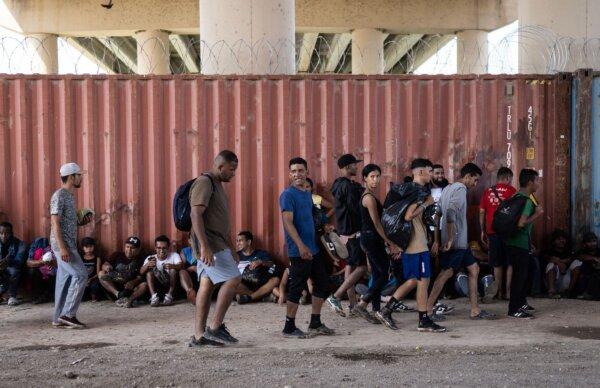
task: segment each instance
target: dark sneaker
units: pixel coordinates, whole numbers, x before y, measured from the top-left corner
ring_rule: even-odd
[[[521,307],[521,310],[529,312],[530,311],[536,311],[534,310],[536,309],[531,306],[527,304],[526,304]]]
[[[435,314],[436,313],[443,315],[451,313],[455,308],[454,306],[447,305],[440,302],[439,302],[434,306],[433,310]]]
[[[508,316],[513,318],[526,319],[533,319],[534,317],[533,315],[525,311],[521,310],[517,311],[519,312],[511,313],[509,313]]]
[[[293,332],[289,333],[283,332],[282,333],[284,337],[302,339],[306,339],[311,338],[311,335],[307,333],[304,332],[298,328],[296,328]]]
[[[447,320],[445,319],[447,318],[443,315],[439,313],[438,313],[434,310],[433,314],[430,317],[430,319],[434,322],[438,322]]]
[[[326,299],[327,303],[334,312],[343,317],[346,317],[346,313],[345,315],[341,302],[334,296],[332,295]]]
[[[393,312],[413,312],[416,310],[415,309],[409,306],[408,306],[401,301],[397,301],[392,307]]]
[[[375,317],[383,324],[387,327],[393,330],[398,330],[398,328],[393,318],[392,317],[392,311],[386,308],[383,308],[382,310],[375,313]]]
[[[193,335],[188,343],[188,347],[205,347],[207,346],[220,347],[224,346],[224,344],[220,342],[209,339],[204,336],[202,336],[199,340],[194,337]]]
[[[363,318],[369,322],[369,323],[376,324],[380,324],[379,320],[376,318],[365,308],[358,305],[354,307],[353,312],[357,315]]]
[[[491,320],[496,319],[496,315],[492,313],[488,312],[484,310],[480,310],[480,311],[477,315],[473,316],[470,316],[470,319],[473,320]]]
[[[209,339],[220,342],[231,343],[238,343],[239,341],[231,335],[227,328],[226,328],[225,324],[221,324],[221,325],[218,329],[214,330],[207,328],[205,332],[205,336]]]
[[[419,322],[418,327],[418,331],[421,332],[430,332],[437,333],[446,332],[446,328],[437,324],[430,319],[424,319]]]
[[[241,305],[250,303],[251,301],[252,303],[252,299],[250,295],[240,295],[238,299],[237,303]]]
[[[63,324],[72,328],[83,328],[86,326],[80,322],[74,317],[60,316],[57,321]]]
[[[335,331],[334,330],[329,328],[323,324],[322,323],[319,327],[315,328],[309,328],[308,330],[309,334],[316,335],[334,335]]]

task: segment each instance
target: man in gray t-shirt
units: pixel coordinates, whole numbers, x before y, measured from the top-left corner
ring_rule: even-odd
[[[60,169],[62,187],[53,194],[50,201],[51,227],[50,244],[58,263],[55,291],[55,307],[52,325],[57,326],[68,326],[76,328],[86,327],[75,317],[86,287],[88,275],[82,259],[77,250],[77,227],[89,223],[94,215],[87,213],[82,220],[78,220],[77,212],[73,190],[81,187],[82,177],[85,172],[75,163],[66,163]]]
[[[433,314],[434,305],[446,282],[452,277],[455,272],[462,268],[466,269],[469,275],[469,296],[471,307],[470,318],[475,320],[495,318],[495,315],[479,309],[477,285],[479,271],[479,267],[468,245],[467,214],[467,191],[477,185],[482,174],[481,168],[472,163],[468,163],[460,170],[460,180],[444,188],[439,202],[442,211],[441,230],[441,246],[440,263],[441,271],[435,281],[428,299],[427,306],[428,312],[434,320],[442,318],[437,314]]]

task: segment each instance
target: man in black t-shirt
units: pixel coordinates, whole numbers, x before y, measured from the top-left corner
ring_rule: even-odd
[[[106,263],[103,264],[102,269],[98,275],[101,284],[107,292],[116,298],[116,304],[121,307],[129,308],[133,306],[133,302],[146,293],[147,286],[139,272],[143,261],[139,255],[141,243],[139,237],[131,236],[126,241],[124,247],[124,252],[116,252],[111,255]]]
[[[281,277],[281,272],[266,251],[255,249],[253,245],[253,234],[248,231],[242,231],[237,236],[236,243],[240,260],[238,266],[242,275],[242,279],[236,291],[238,304],[244,304],[259,301],[264,297],[270,295],[279,285]]]
[[[361,196],[364,190],[362,186],[352,179],[357,176],[357,163],[363,162],[350,154],[345,154],[338,159],[338,166],[342,175],[333,182],[332,193],[335,200],[334,206],[337,232],[347,248],[349,254],[345,271],[345,280],[338,290],[327,299],[328,304],[339,316],[346,316],[340,301],[346,292],[350,303],[349,310],[350,315],[357,302],[354,287],[358,281],[363,277],[367,270],[366,256],[359,243],[361,220],[359,207]]]

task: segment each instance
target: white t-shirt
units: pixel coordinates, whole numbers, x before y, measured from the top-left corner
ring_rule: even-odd
[[[433,199],[436,204],[438,203],[440,198],[442,194],[443,189],[441,188],[431,188],[431,194]]]
[[[172,252],[173,253],[169,253],[167,257],[163,260],[162,261],[157,258],[156,265],[156,266],[159,271],[163,270],[165,264],[179,265],[182,261],[180,256],[178,253]],[[146,265],[151,259],[156,258],[156,255],[149,255],[145,260],[143,264],[144,265]]]

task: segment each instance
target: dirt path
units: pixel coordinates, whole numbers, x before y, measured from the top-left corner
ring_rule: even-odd
[[[11,309],[0,305],[0,386],[76,385],[97,386],[115,385],[120,386],[333,386],[447,385],[478,386],[482,385],[593,386],[600,380],[600,303],[569,300],[556,301],[540,299],[530,301],[538,310],[538,319],[524,322],[504,317],[505,303],[485,305],[486,309],[501,314],[501,319],[491,322],[469,321],[466,299],[452,301],[458,309],[445,323],[449,330],[446,334],[417,333],[415,313],[394,314],[402,329],[396,332],[355,319],[344,319],[324,310],[323,321],[337,330],[337,336],[298,340],[283,339],[280,335],[284,313],[283,307],[272,304],[233,306],[227,318],[227,326],[240,340],[240,345],[217,349],[188,349],[185,344],[192,332],[193,306],[184,303],[156,309],[144,306],[130,310],[121,309],[108,302],[83,304],[78,317],[91,327],[87,330],[52,329],[49,324],[52,305],[34,306],[27,304]],[[306,327],[310,312],[308,307],[301,306],[297,322],[302,329]]]

